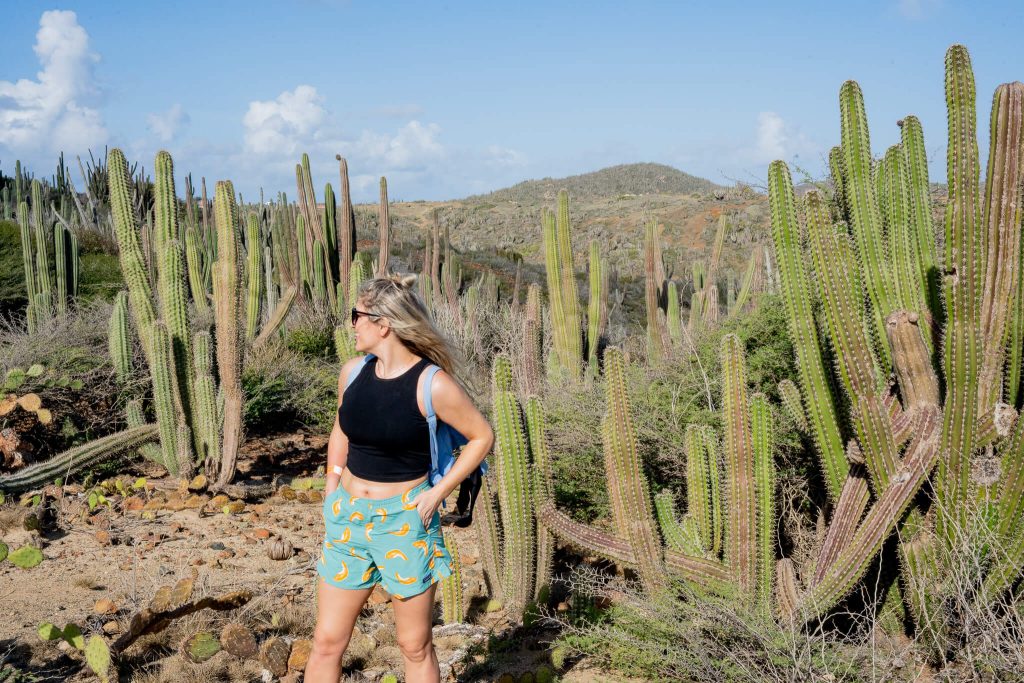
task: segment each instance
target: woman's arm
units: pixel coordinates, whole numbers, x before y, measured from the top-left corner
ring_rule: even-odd
[[[339,469],[344,468],[347,461],[348,447],[348,440],[340,426],[338,414],[336,410],[334,423],[327,447],[327,461],[325,485],[325,496],[333,492],[339,486],[341,475],[333,469],[336,465]],[[339,374],[338,385],[338,397],[337,404],[340,409],[350,373],[362,359],[358,357],[349,360],[343,365]]]
[[[449,374],[441,370],[435,374],[431,388],[432,401],[438,419],[446,423],[468,438],[468,441],[453,464],[450,471],[430,490],[436,503],[430,513],[467,477],[479,466],[493,446],[494,436],[492,428],[462,388]]]

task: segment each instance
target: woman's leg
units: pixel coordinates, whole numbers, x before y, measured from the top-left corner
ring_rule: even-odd
[[[404,659],[406,679],[407,683],[437,683],[439,679],[439,666],[432,642],[432,620],[436,583],[421,593],[406,599],[392,599],[395,617],[397,642]]]
[[[361,589],[343,589],[330,585],[321,577],[318,581],[318,613],[313,640],[313,647],[305,670],[304,683],[337,683],[340,677],[342,657],[348,644],[357,618],[373,587]]]

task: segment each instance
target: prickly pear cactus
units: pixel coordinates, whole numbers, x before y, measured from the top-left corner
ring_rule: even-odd
[[[222,649],[220,643],[214,634],[206,632],[199,632],[189,637],[183,642],[181,650],[183,656],[193,663],[201,663],[210,659]]]

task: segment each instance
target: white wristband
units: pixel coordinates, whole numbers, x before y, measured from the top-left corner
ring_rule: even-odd
[[[332,472],[340,476],[342,475],[342,471],[343,471],[342,467],[335,465],[331,467]]]

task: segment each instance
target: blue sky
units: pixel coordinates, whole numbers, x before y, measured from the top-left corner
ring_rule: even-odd
[[[582,173],[618,163],[656,161],[727,184],[735,179],[762,183],[770,160],[781,157],[820,175],[828,148],[839,140],[837,89],[852,77],[863,87],[876,155],[898,140],[897,119],[910,112],[922,118],[934,179],[943,180],[946,131],[942,58],[948,45],[961,41],[971,50],[977,82],[982,148],[987,147],[988,107],[995,85],[1024,76],[1020,29],[1024,24],[1024,3],[905,0],[863,1],[853,13],[838,3],[648,2],[386,2],[307,0],[292,2],[20,2],[6,6],[4,40],[0,42],[0,168],[9,173],[16,157],[40,174],[52,174],[58,148],[73,156],[109,143],[150,168],[156,150],[171,150],[179,174],[231,179],[248,199],[259,190],[295,192],[294,165],[303,151],[310,152],[317,186],[337,181],[336,153],[348,157],[356,200],[373,200],[378,176],[387,174],[392,199],[452,199],[501,187],[524,179]]]

